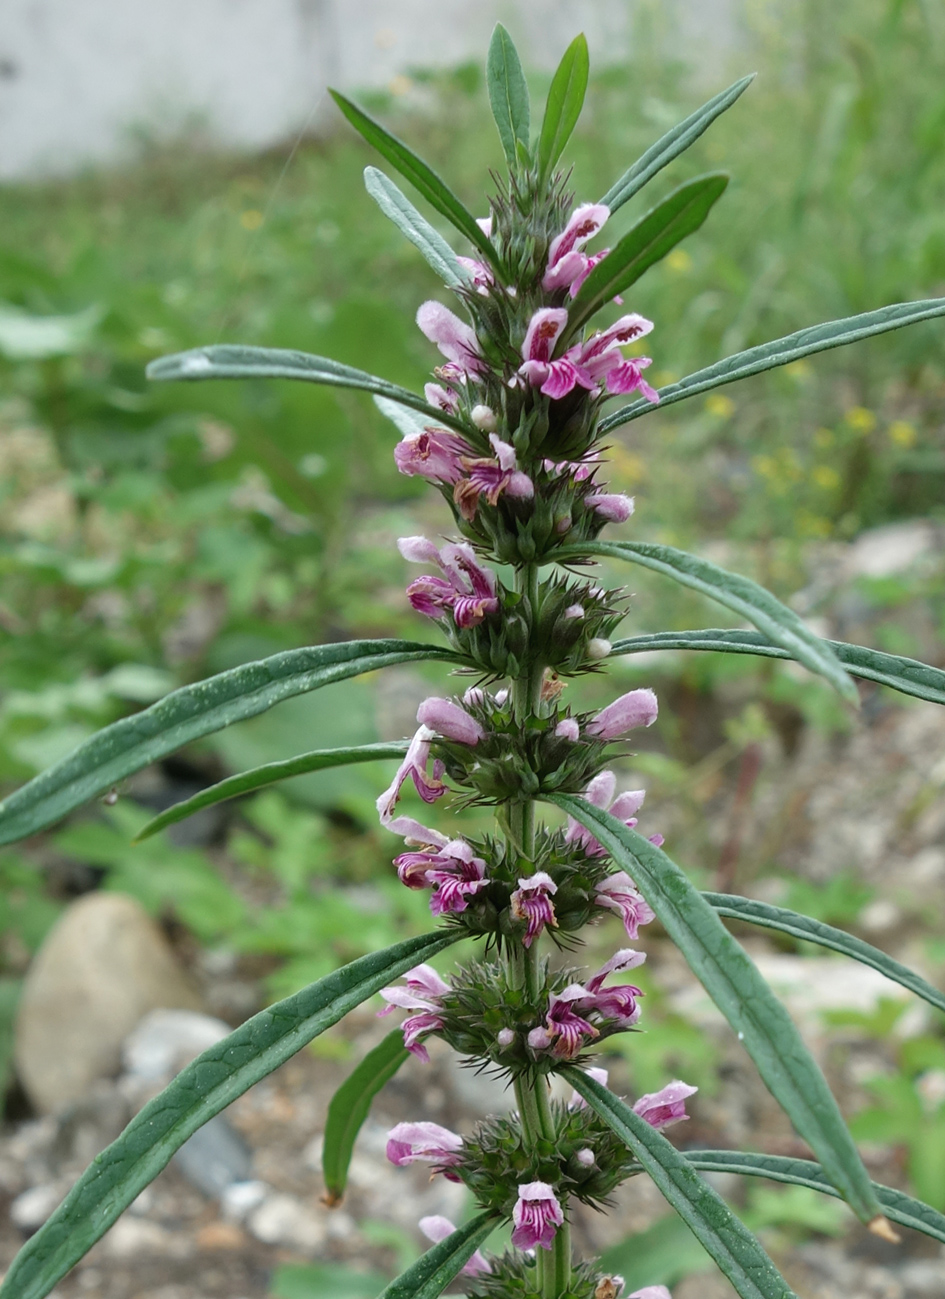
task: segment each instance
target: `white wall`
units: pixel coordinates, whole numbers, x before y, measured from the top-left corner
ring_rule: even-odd
[[[444,65],[483,57],[493,23],[500,18],[508,24],[531,66],[552,67],[576,31],[585,30],[596,63],[624,58],[631,44],[633,11],[639,4],[658,3],[665,10],[665,0],[385,0],[0,0],[0,179],[67,173],[86,164],[119,160],[130,147],[135,130],[171,135],[195,119],[222,143],[252,148],[276,143],[323,118],[326,83],[346,89],[385,85],[410,67]],[[669,0],[679,11],[680,28],[689,46],[697,49],[708,75],[734,37],[733,0]]]

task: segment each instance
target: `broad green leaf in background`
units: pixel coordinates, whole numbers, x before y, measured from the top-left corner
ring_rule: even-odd
[[[941,1011],[945,1011],[945,993],[934,987],[912,970],[866,942],[828,924],[790,910],[745,897],[706,892],[702,895],[719,915],[781,932],[798,939],[811,942],[838,952],[873,968],[914,993]]]
[[[730,1281],[742,1299],[797,1299],[793,1292],[781,1276],[759,1242],[731,1211],[714,1189],[696,1172],[686,1158],[660,1133],[611,1092],[575,1066],[567,1066],[561,1071],[590,1105],[625,1143],[662,1193]]]
[[[647,269],[663,258],[684,238],[699,228],[727,186],[729,178],[723,173],[710,173],[683,184],[639,221],[592,270],[568,310],[568,339],[572,338],[575,332],[601,308],[639,279]],[[559,351],[567,344],[559,343]]]
[[[0,802],[0,845],[24,838],[48,826],[84,802],[108,790],[125,777],[195,739],[220,730],[234,722],[257,715],[282,700],[354,676],[399,663],[428,660],[461,663],[459,656],[446,648],[396,640],[346,642],[288,651],[239,667],[175,691],[156,704],[99,731],[59,762]]]
[[[386,1287],[378,1299],[437,1299],[495,1227],[498,1220],[492,1213],[486,1212],[479,1215],[429,1250],[409,1268]]]
[[[382,211],[417,248],[428,263],[450,288],[469,283],[469,276],[458,261],[454,251],[389,178],[378,169],[370,166],[364,169],[365,187]]]
[[[688,117],[674,127],[644,153],[599,201],[614,212],[636,194],[656,174],[690,146],[718,116],[731,107],[753,80],[756,74],[749,74],[714,97]]]
[[[685,1158],[696,1169],[706,1172],[732,1173],[763,1177],[782,1183],[804,1186],[840,1199],[840,1193],[832,1184],[818,1163],[806,1160],[751,1152],[701,1150],[686,1152]],[[874,1190],[885,1215],[888,1219],[945,1243],[945,1215],[898,1190],[873,1183]]]
[[[374,1097],[395,1074],[407,1059],[409,1054],[403,1044],[403,1032],[396,1028],[366,1055],[337,1091],[329,1104],[324,1135],[322,1163],[328,1202],[333,1206],[341,1202],[344,1194],[354,1143],[368,1113]]]
[[[822,643],[829,646],[838,660],[851,674],[889,687],[906,694],[945,705],[945,672],[915,660],[848,643],[827,640]],[[749,654],[792,660],[796,656],[781,645],[774,644],[760,633],[739,629],[700,629],[640,635],[615,642],[610,653],[616,655],[678,649]]]
[[[572,795],[546,795],[546,799],[560,807],[591,831],[620,867],[626,869],[703,986],[725,1016],[754,1061],[766,1085],[861,1220],[870,1222],[883,1216],[869,1178],[830,1089],[789,1016],[742,947],[730,935],[710,905],[664,852],[613,816]]]
[[[572,133],[581,113],[587,88],[589,72],[589,56],[586,38],[582,32],[569,45],[554,75],[549,90],[538,145],[538,159],[541,178],[545,178],[558,161]]]
[[[403,175],[433,207],[443,215],[499,270],[500,265],[495,248],[468,211],[456,196],[432,169],[399,140],[340,92],[330,89],[330,93],[341,111],[355,129]]]
[[[499,135],[510,169],[516,170],[519,157],[519,146],[523,146],[527,154],[530,138],[530,110],[527,84],[517,51],[510,35],[502,24],[498,22],[493,32],[487,56],[486,81],[490,104]]]
[[[922,321],[945,315],[945,297],[891,305],[871,312],[806,328],[788,336],[759,345],[728,357],[659,390],[660,408],[724,385],[796,361],[813,354],[851,343]],[[655,409],[648,400],[638,400],[615,411],[601,422],[598,430],[603,434]]]
[[[187,818],[203,808],[231,799],[276,782],[303,774],[350,764],[404,756],[407,747],[406,742],[392,743],[376,743],[354,747],[312,751],[287,760],[267,764],[228,778],[167,809],[151,820],[138,832],[132,842],[141,842],[170,825]]]
[[[330,359],[294,350],[219,344],[161,357],[147,365],[146,376],[153,381],[163,381],[256,378],[284,378],[363,390],[389,398],[414,409],[442,424],[448,424],[462,431],[466,427],[460,420],[426,402],[424,398],[388,381]]]
[[[141,1110],[116,1141],[98,1155],[57,1209],[14,1259],[0,1288],[1,1299],[42,1299],[117,1219],[194,1131],[329,1027],[392,980],[458,940],[459,934],[443,930],[407,940],[383,951],[362,957],[291,997],[264,1010],[187,1065],[170,1085]]]
[[[726,606],[751,622],[772,641],[788,650],[790,655],[812,671],[826,678],[844,698],[855,704],[860,703],[856,687],[827,643],[810,631],[797,614],[756,583],[673,547],[644,542],[587,542],[578,547],[564,547],[555,554],[560,563],[574,562],[584,555],[599,555],[640,564],[675,580]]]

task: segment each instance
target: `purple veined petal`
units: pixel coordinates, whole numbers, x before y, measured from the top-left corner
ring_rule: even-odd
[[[634,511],[634,499],[623,494],[594,493],[584,497],[585,503],[609,522],[624,523],[630,518]]]
[[[659,1129],[689,1118],[685,1108],[685,1101],[697,1092],[698,1088],[684,1083],[680,1080],[674,1080],[665,1086],[658,1092],[641,1096],[632,1108],[636,1114],[653,1127]]]
[[[394,448],[395,463],[399,471],[407,476],[421,476],[432,482],[455,483],[462,475],[462,458],[474,454],[473,448],[458,435],[448,431],[432,427],[406,437]]]
[[[418,791],[427,803],[434,801],[447,789],[436,777],[431,781],[426,772],[430,751],[430,744],[436,733],[421,724],[411,740],[407,752],[388,789],[379,796],[376,804],[382,825],[388,825],[400,797],[402,787],[408,778],[412,779]]]
[[[427,338],[434,343],[446,358],[468,372],[479,373],[484,369],[476,335],[473,329],[442,304],[433,299],[421,304],[416,316],[416,323]]]
[[[404,559],[412,563],[440,563],[440,553],[436,545],[424,536],[400,537],[397,542],[398,550]]]
[[[456,261],[468,272],[471,284],[480,294],[487,295],[494,284],[494,276],[490,267],[481,261],[463,256],[457,256]]]
[[[450,985],[442,979],[433,967],[425,962],[410,970],[403,976],[408,987],[431,998],[439,998],[450,992]]]
[[[654,327],[653,322],[635,312],[621,317],[605,330],[595,334],[583,344],[582,354],[586,360],[598,356],[610,348],[624,346],[650,333]]]
[[[626,872],[618,872],[609,876],[595,887],[595,904],[612,910],[620,916],[628,936],[633,941],[637,940],[640,926],[651,923],[655,919],[655,915],[631,878]]]
[[[443,1022],[441,1017],[433,1012],[422,1011],[405,1019],[401,1027],[405,1049],[425,1063],[429,1063],[430,1059],[429,1054],[422,1040],[430,1033],[438,1031],[442,1026]]]
[[[535,360],[525,360],[519,368],[518,375],[524,378],[530,386],[539,387],[548,380],[551,371],[550,362]]]
[[[609,741],[619,738],[631,730],[642,726],[647,727],[657,720],[658,702],[654,692],[647,688],[640,688],[626,693],[605,708],[586,724],[587,733],[602,740]]]
[[[573,249],[582,247],[603,228],[610,215],[610,210],[605,204],[582,204],[573,212],[562,232],[552,240],[549,250],[548,267],[553,267]]]
[[[575,298],[591,272],[611,252],[610,248],[605,248],[593,254],[584,257],[584,264],[571,283],[569,289],[569,297]],[[624,299],[615,295],[614,301],[621,304]]]
[[[494,432],[489,435],[489,440],[501,469],[507,471],[516,469],[517,465],[516,454],[513,446],[501,439]]]
[[[498,599],[492,599],[470,596],[468,597],[457,597],[453,606],[454,621],[459,629],[467,629],[477,625],[482,622],[486,615],[497,612],[499,607]]]
[[[439,848],[445,846],[449,841],[446,836],[423,825],[410,816],[402,816],[386,820],[383,825],[394,833],[403,837],[408,845]]]
[[[426,383],[424,387],[424,393],[428,403],[448,413],[455,414],[458,409],[459,403],[457,395],[440,384]]]
[[[421,703],[417,712],[417,721],[445,738],[474,747],[484,736],[485,732],[479,722],[453,701],[438,697],[430,697]]]
[[[566,253],[547,269],[542,280],[542,288],[547,292],[551,292],[557,289],[570,287],[577,278],[586,274],[589,258],[577,249]]]
[[[431,1215],[420,1220],[418,1225],[424,1236],[434,1244],[442,1242],[457,1229],[451,1221],[440,1215]],[[491,1271],[491,1266],[478,1248],[461,1270],[463,1274],[473,1276]],[[481,225],[482,221],[476,222]]]
[[[538,1247],[550,1250],[557,1228],[563,1224],[564,1214],[551,1186],[542,1182],[533,1182],[518,1186],[519,1197],[513,1210],[513,1223],[512,1244],[519,1248],[526,1249]]]
[[[388,1160],[398,1166],[406,1166],[417,1161],[449,1166],[458,1162],[458,1153],[463,1147],[463,1137],[433,1122],[406,1122],[395,1125],[388,1133],[386,1152]]]
[[[423,616],[436,619],[453,610],[456,599],[456,593],[450,583],[444,579],[430,575],[424,575],[412,581],[408,586],[405,593],[412,608]]]
[[[627,948],[618,950],[608,961],[603,964],[587,982],[585,986],[588,992],[595,993],[599,991],[605,979],[612,973],[623,972],[636,968],[646,962],[646,953]]]
[[[592,391],[596,386],[594,378],[583,366],[576,364],[570,356],[565,356],[548,364],[549,373],[539,390],[554,400],[558,400],[572,391],[576,385]]]
[[[623,361],[608,370],[606,378],[606,384],[608,392],[615,395],[626,394],[639,390],[654,404],[659,404],[659,394],[642,377],[642,370],[651,365],[651,357],[640,357]]]
[[[523,362],[535,361],[549,362],[556,343],[567,322],[568,314],[565,308],[539,308],[532,316],[527,329],[522,350]]]
[[[544,1026],[553,1040],[551,1050],[556,1059],[570,1060],[579,1055],[589,1041],[599,1036],[599,1030],[573,1008],[572,1001],[586,1000],[586,990],[579,985],[573,985],[560,994],[552,994],[549,1000],[549,1009]],[[531,1033],[528,1040],[531,1046]]]
[[[512,893],[510,900],[510,912],[515,919],[526,922],[526,933],[523,939],[523,946],[528,948],[545,926],[557,927],[557,920],[551,898],[557,891],[557,886],[546,872],[540,871],[518,880],[518,889]]]

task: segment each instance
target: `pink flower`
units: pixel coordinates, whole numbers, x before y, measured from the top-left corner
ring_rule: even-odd
[[[428,403],[454,415],[460,406],[457,394],[439,384],[427,383],[424,387],[425,396]]]
[[[430,755],[430,743],[435,737],[435,733],[427,727],[421,725],[411,741],[406,754],[390,786],[378,799],[376,804],[382,825],[391,829],[393,812],[399,800],[402,787],[408,778],[412,780],[422,799],[428,803],[432,803],[447,791],[442,781],[443,763],[434,761],[432,776],[427,771]]]
[[[526,474],[518,470],[514,448],[491,433],[489,439],[496,454],[495,459],[484,457],[463,459],[462,466],[466,476],[455,482],[453,498],[463,518],[470,520],[476,516],[480,496],[484,496],[489,504],[494,506],[503,493],[515,499],[531,499],[534,495],[534,484]]]
[[[432,482],[454,484],[462,475],[462,458],[474,455],[474,450],[460,435],[432,426],[418,433],[407,436],[394,448],[394,460],[399,471],[408,476],[421,476]]]
[[[584,503],[609,522],[624,523],[630,518],[634,510],[634,499],[622,494],[609,494],[601,492],[596,492],[588,495],[584,499]]]
[[[570,348],[558,359],[552,360],[553,351],[567,320],[567,312],[562,308],[541,308],[533,314],[523,345],[523,362],[518,371],[530,384],[554,399],[563,397],[578,385],[590,390],[606,388],[609,394],[628,393],[639,388],[650,401],[659,402],[658,394],[642,378],[642,370],[651,364],[650,358],[625,359],[619,348],[652,331],[653,323],[636,313],[623,316],[609,328]]]
[[[450,700],[438,697],[429,697],[420,704],[417,713],[417,721],[447,739],[470,746],[475,746],[486,734],[478,721],[459,705]]]
[[[389,1004],[377,1014],[381,1017],[391,1013],[396,1008],[418,1011],[403,1021],[402,1028],[405,1048],[423,1061],[429,1062],[429,1054],[420,1039],[442,1027],[443,1021],[440,1013],[442,996],[450,991],[449,987],[429,964],[422,964],[407,972],[405,976],[406,987],[395,985],[381,990],[380,995]]]
[[[417,1162],[423,1162],[435,1165],[433,1172],[442,1172],[449,1180],[459,1181],[457,1175],[448,1170],[460,1162],[459,1152],[463,1145],[463,1137],[433,1122],[399,1123],[389,1131],[386,1152],[387,1159],[397,1166],[402,1167]]]
[[[609,1074],[606,1069],[595,1067],[590,1067],[582,1071],[603,1087],[607,1086]],[[574,1090],[568,1105],[568,1109],[572,1111],[578,1109],[584,1108],[588,1105],[586,1101],[577,1090]]]
[[[490,267],[483,262],[462,256],[458,256],[457,261],[468,273],[470,283],[480,295],[487,296],[494,284],[494,276]]]
[[[484,889],[488,882],[485,877],[485,861],[473,856],[472,848],[463,839],[448,841],[439,851],[410,852],[401,855],[394,860],[401,882],[411,888],[433,887],[433,892],[430,903],[431,912],[435,915],[449,913],[458,914],[466,910],[469,898]]]
[[[513,1223],[512,1244],[521,1249],[541,1248],[549,1251],[557,1229],[564,1221],[563,1212],[551,1186],[541,1181],[520,1185],[518,1189],[518,1199],[513,1210]]]
[[[486,372],[486,367],[480,354],[478,340],[473,329],[439,302],[431,300],[422,304],[416,315],[416,323],[427,338],[436,345],[443,355],[466,373],[477,375]]]
[[[610,875],[595,887],[595,904],[613,910],[620,916],[629,938],[633,941],[638,939],[639,926],[651,923],[655,917],[653,912],[628,874],[622,871]]]
[[[577,384],[591,390],[595,387],[594,379],[587,371],[577,368],[574,362],[574,348],[557,360],[551,360],[554,348],[567,322],[567,311],[563,308],[540,308],[531,317],[523,344],[523,360],[518,372],[533,386],[537,386],[546,395],[554,399],[566,396]]]
[[[498,612],[497,581],[492,571],[478,564],[474,550],[466,543],[450,543],[439,549],[424,537],[409,537],[398,540],[399,551],[409,562],[436,563],[444,573],[444,578],[425,576],[417,579],[408,586],[407,594],[413,608],[428,617],[438,618],[449,612],[459,628],[467,628],[477,625],[488,614]]]
[[[626,791],[615,798],[616,777],[612,771],[603,771],[591,781],[584,793],[584,798],[594,806],[607,811],[632,829],[637,824],[636,815],[645,800],[645,790]],[[587,856],[606,856],[606,851],[591,832],[573,818],[569,817],[564,842],[580,844]],[[662,836],[651,836],[650,841],[659,845],[663,842]]]
[[[584,988],[584,997],[575,1001],[577,1009],[588,1015],[593,1014],[600,1020],[615,1021],[618,1028],[622,1029],[634,1026],[641,1012],[636,999],[644,994],[638,987],[623,984],[603,987],[605,979],[612,973],[634,969],[645,961],[645,954],[631,949],[621,949],[588,980]]]
[[[456,1228],[451,1221],[440,1215],[433,1215],[422,1218],[419,1222],[419,1227],[424,1236],[433,1243],[439,1243],[455,1232]],[[491,1271],[490,1265],[480,1251],[476,1250],[461,1270],[463,1274],[471,1276]]]
[[[586,990],[582,985],[572,984],[559,994],[551,994],[545,1024],[530,1031],[527,1038],[528,1045],[533,1051],[550,1050],[555,1058],[569,1060],[578,1055],[587,1042],[599,1036],[599,1030],[576,1010],[572,1004],[582,1001],[586,996]]]
[[[619,738],[631,730],[641,726],[648,727],[654,723],[658,714],[658,705],[655,693],[651,689],[641,688],[624,694],[597,714],[585,727],[588,734],[604,741],[611,741]]]
[[[634,1112],[655,1128],[659,1129],[689,1118],[685,1108],[685,1100],[695,1094],[698,1088],[675,1079],[658,1092],[640,1097],[633,1107]]]
[[[546,271],[541,286],[547,291],[569,286],[572,298],[594,265],[598,262],[604,254],[598,254],[592,259],[579,250],[600,231],[610,214],[609,208],[602,204],[583,204],[575,210],[563,231],[551,243]]]
[[[557,891],[557,886],[546,872],[540,871],[532,875],[518,880],[518,890],[511,895],[510,902],[511,913],[514,919],[527,922],[526,932],[523,938],[523,944],[527,949],[545,926],[558,927],[551,898]]]

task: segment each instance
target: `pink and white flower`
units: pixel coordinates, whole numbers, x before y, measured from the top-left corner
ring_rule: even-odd
[[[389,1004],[377,1014],[382,1017],[393,1012],[396,1007],[417,1012],[405,1018],[402,1027],[405,1048],[420,1059],[429,1063],[429,1055],[421,1039],[442,1027],[441,998],[450,991],[449,985],[427,964],[421,964],[404,975],[406,986],[395,985],[381,990],[380,995]]]
[[[644,802],[645,790],[626,791],[615,798],[616,776],[612,771],[603,771],[591,781],[584,793],[583,797],[594,806],[607,811],[630,828],[634,828],[637,823],[636,814]],[[592,833],[573,818],[569,817],[564,842],[579,844],[587,856],[606,856],[606,851]],[[659,847],[664,840],[661,835],[650,836],[650,841]]]
[[[663,1285],[653,1285],[644,1287],[627,1296],[626,1299],[672,1299],[671,1293],[667,1287]]]
[[[481,355],[475,331],[441,303],[430,299],[421,305],[416,316],[416,323],[425,336],[436,345],[442,354],[465,373],[475,375],[485,373],[487,368]]]
[[[621,871],[610,875],[595,887],[595,904],[614,911],[620,916],[630,941],[636,941],[639,935],[639,927],[652,922],[655,918],[654,913],[645,900],[631,877],[625,872]]]
[[[532,1029],[527,1038],[529,1047],[536,1052],[550,1049],[555,1059],[574,1059],[589,1042],[600,1035],[600,1028],[605,1027],[610,1031],[619,1031],[632,1027],[639,1020],[640,1010],[637,999],[644,994],[638,987],[626,984],[604,987],[604,980],[612,973],[634,968],[645,961],[645,954],[628,949],[621,949],[583,985],[574,982],[558,994],[551,994],[545,1024]]]
[[[558,1227],[564,1223],[563,1212],[551,1186],[540,1181],[519,1185],[518,1198],[513,1210],[513,1223],[512,1244],[521,1249],[541,1248],[549,1251]]]
[[[660,1129],[689,1118],[685,1108],[685,1101],[697,1092],[698,1088],[687,1084],[679,1080],[674,1080],[657,1092],[640,1097],[632,1107],[635,1112],[654,1128]]]
[[[474,856],[471,846],[462,839],[448,841],[437,850],[404,853],[394,860],[400,880],[408,887],[416,889],[431,887],[433,891],[430,902],[431,911],[434,915],[463,913],[467,908],[469,899],[487,886],[485,861]]]
[[[555,347],[567,321],[567,312],[562,308],[540,308],[532,315],[523,344],[523,362],[517,373],[552,399],[561,399],[579,385],[590,391],[605,391],[612,395],[629,393],[639,389],[651,402],[659,402],[658,393],[643,380],[641,372],[651,364],[651,358],[639,357],[626,360],[620,348],[649,333],[653,327],[652,322],[635,313],[620,318],[614,325],[567,349],[561,357],[553,359]]]
[[[447,791],[442,781],[443,763],[434,760],[432,774],[428,770],[431,742],[435,737],[435,732],[422,724],[411,740],[404,758],[395,775],[393,782],[378,799],[376,804],[382,826],[393,828],[393,812],[400,798],[402,787],[408,779],[412,780],[422,799],[428,803],[433,803]]]
[[[590,271],[606,254],[607,249],[590,257],[581,251],[586,243],[599,232],[609,217],[610,209],[602,204],[583,204],[574,211],[565,228],[551,243],[546,271],[541,286],[547,291],[568,287],[573,298]]]
[[[419,1222],[419,1227],[424,1236],[434,1244],[440,1243],[457,1230],[453,1223],[442,1215],[432,1215],[422,1218]],[[491,1271],[491,1266],[481,1252],[477,1249],[461,1270],[464,1275],[473,1276]]]
[[[557,886],[547,872],[539,871],[530,876],[518,880],[518,889],[512,893],[510,900],[511,915],[517,920],[525,921],[527,926],[522,942],[527,949],[546,926],[557,927],[557,922],[551,898],[557,891]]]
[[[590,735],[606,742],[620,738],[632,729],[651,726],[658,717],[658,704],[656,694],[649,688],[640,688],[626,693],[602,710],[586,724],[585,730]]]
[[[474,449],[458,434],[431,425],[417,433],[406,436],[394,449],[394,460],[399,471],[408,476],[420,476],[434,483],[455,484],[463,475],[462,459],[475,455]]]
[[[534,484],[529,476],[518,470],[514,448],[502,440],[493,432],[488,436],[496,457],[463,458],[462,467],[465,475],[454,483],[453,499],[463,518],[470,520],[475,517],[481,495],[493,507],[503,493],[514,499],[531,499],[534,495]]]
[[[400,538],[398,545],[400,552],[409,562],[437,564],[444,574],[443,578],[428,575],[414,580],[407,588],[408,599],[415,610],[431,618],[439,618],[451,612],[457,627],[464,628],[476,626],[488,615],[498,611],[497,581],[493,572],[480,565],[471,546],[466,543],[449,543],[439,549],[424,536]]]
[[[420,1161],[434,1165],[433,1172],[442,1172],[451,1181],[461,1180],[450,1169],[460,1162],[463,1137],[433,1122],[399,1123],[389,1131],[386,1149],[386,1158],[400,1168]]]
[[[419,705],[416,720],[444,738],[470,746],[475,746],[484,737],[485,732],[480,724],[475,718],[459,705],[450,700],[439,697],[429,697]]]
[[[574,1004],[583,1000],[587,992],[582,985],[574,984],[566,988],[559,994],[551,994],[545,1023],[530,1031],[527,1037],[528,1046],[535,1052],[549,1050],[556,1059],[570,1060],[578,1055],[588,1042],[599,1036],[599,1030],[575,1008]]]
[[[552,359],[556,344],[567,323],[568,313],[564,308],[540,308],[533,315],[528,326],[522,348],[523,361],[518,372],[530,385],[539,387],[544,394],[554,399],[559,399],[571,392],[577,384],[591,391],[597,386],[589,372],[575,364],[579,349],[571,348],[560,358]]]

